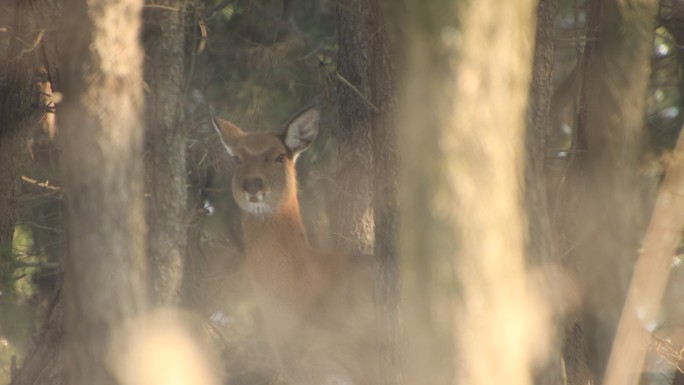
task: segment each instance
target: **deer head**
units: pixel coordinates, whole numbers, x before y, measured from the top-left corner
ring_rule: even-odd
[[[293,118],[286,126],[282,133],[276,134],[262,132],[247,133],[231,122],[216,118],[212,119],[213,124],[220,136],[223,145],[233,159],[235,165],[232,181],[232,191],[235,199],[242,210],[249,214],[263,216],[277,211],[297,199],[295,163],[299,154],[309,148],[318,133],[319,112],[312,107]]]

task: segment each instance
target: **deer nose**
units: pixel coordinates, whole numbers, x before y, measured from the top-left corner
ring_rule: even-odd
[[[250,194],[255,194],[261,190],[262,190],[263,186],[263,182],[261,178],[251,178],[253,179],[248,179],[244,180],[243,185],[243,190]]]

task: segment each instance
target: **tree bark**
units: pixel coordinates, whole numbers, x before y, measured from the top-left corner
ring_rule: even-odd
[[[331,230],[336,244],[335,249],[370,254],[373,250],[375,232],[372,208],[372,157],[372,145],[373,115],[379,110],[371,101],[372,86],[371,81],[373,64],[371,54],[375,39],[370,39],[372,26],[378,24],[376,20],[378,16],[362,0],[344,0],[339,2],[337,9],[338,47],[338,86],[340,126],[333,132],[338,144],[337,170],[334,177],[335,189],[331,205]]]
[[[64,331],[64,312],[62,299],[58,296],[48,310],[47,316],[41,328],[41,332],[36,343],[25,359],[21,364],[21,367],[10,385],[64,385],[68,383],[65,371],[65,361],[67,361],[67,355],[65,354]]]
[[[528,111],[528,124],[525,133],[525,204],[528,220],[528,229],[526,239],[526,247],[528,256],[533,264],[546,264],[556,262],[553,251],[552,244],[551,224],[549,219],[548,200],[546,189],[544,169],[549,128],[549,117],[552,89],[552,79],[555,50],[553,42],[555,20],[557,5],[557,0],[540,0],[537,10],[537,27],[535,43],[535,50],[531,84],[530,103]]]
[[[375,230],[373,251],[376,261],[375,286],[375,296],[378,331],[382,334],[378,337],[383,347],[378,365],[380,373],[381,384],[400,384],[399,370],[400,366],[399,347],[400,332],[399,305],[399,285],[397,241],[399,223],[398,218],[397,191],[397,137],[393,118],[395,112],[394,77],[394,68],[391,59],[386,13],[377,0],[365,2],[372,16],[367,25],[370,61],[369,76],[371,101],[378,110],[373,112],[371,119],[372,160],[373,164],[372,183],[372,202]]]
[[[380,377],[385,384],[398,383],[398,359],[396,347],[399,332],[398,315],[398,283],[396,237],[398,229],[396,196],[397,192],[396,149],[396,139],[392,118],[394,110],[393,68],[390,58],[389,41],[384,12],[379,1],[346,0],[339,3],[337,11],[339,48],[338,56],[341,129],[337,136],[340,142],[338,185],[345,194],[339,195],[333,216],[336,226],[333,231],[338,234],[338,248],[373,253],[376,261],[375,290],[378,330],[381,334],[378,338],[383,349],[378,365]]]
[[[537,288],[545,291],[549,303],[561,304],[554,314],[554,325],[558,325],[559,329],[552,333],[551,349],[547,360],[535,373],[535,384],[563,384],[565,376],[561,348],[563,341],[562,292],[563,288],[559,286],[555,276],[560,264],[553,246],[553,240],[545,175],[545,165],[550,119],[549,115],[551,102],[553,70],[555,51],[553,39],[557,4],[557,0],[541,0],[537,7],[537,23],[529,105],[527,113],[528,122],[525,132],[525,164],[524,173],[525,181],[524,204],[527,221],[527,231],[525,237],[525,246],[528,264],[539,272],[542,287]]]
[[[150,89],[147,95],[146,134],[147,154],[146,158],[147,208],[148,240],[147,249],[150,266],[152,294],[157,302],[164,304],[178,304],[183,278],[184,257],[187,241],[186,229],[187,215],[185,127],[183,117],[184,60],[185,36],[185,0],[170,0],[156,4],[167,8],[148,8],[144,13],[145,80]]]
[[[575,266],[584,301],[581,318],[581,328],[587,340],[588,362],[596,380],[602,379],[643,229],[643,205],[638,178],[638,166],[643,129],[645,96],[649,77],[654,21],[658,2],[650,1],[624,2],[611,0],[590,2],[587,11],[588,41],[585,51],[576,156],[570,170],[572,180],[571,221],[573,228],[570,232],[572,247],[568,262]]]
[[[88,1],[72,0],[66,2],[65,26],[78,26],[69,30],[66,37],[64,75],[64,98],[60,118],[61,167],[65,192],[65,212],[68,241],[64,294],[68,381],[77,384],[119,384],[110,359],[112,339],[117,329],[128,320],[141,314],[146,304],[145,261],[145,231],[143,197],[142,124],[142,71],[143,57],[139,40],[142,0],[104,0]]]
[[[433,2],[411,1],[407,3],[408,57],[404,100],[400,109],[401,135],[400,245],[408,342],[407,383],[531,384],[533,341],[545,341],[545,329],[536,323],[540,308],[529,297],[525,270],[524,213],[522,206],[524,125],[532,59],[535,2],[453,1]]]

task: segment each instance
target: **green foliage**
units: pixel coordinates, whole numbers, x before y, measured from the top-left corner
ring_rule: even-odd
[[[207,18],[207,48],[196,57],[196,66],[191,79],[191,88],[201,94],[213,107],[216,115],[227,118],[252,129],[277,129],[281,123],[304,106],[310,103],[330,85],[325,83],[325,67],[319,66],[319,57],[329,55],[334,49],[333,11],[323,2],[291,1],[290,9],[284,10],[280,1],[266,1],[258,2],[234,1]],[[214,2],[208,2],[204,7],[211,10]]]
[[[30,230],[24,226],[17,226],[14,233],[13,244],[0,248],[0,383],[9,383],[9,364],[13,356],[20,361],[29,348],[39,327],[39,313],[37,308],[32,302],[34,295],[34,286],[29,278],[35,273],[35,265],[39,258],[30,254],[33,242]]]
[[[33,290],[32,285],[26,283],[26,277],[30,275],[34,269],[26,265],[34,260],[27,252],[32,246],[32,239],[30,233],[26,227],[18,226],[15,229],[12,245],[0,245],[0,288],[5,294],[18,292],[21,296],[30,296]]]
[[[14,288],[14,273],[17,266],[17,260],[13,254],[11,245],[0,245],[0,289],[3,293],[10,290]]]

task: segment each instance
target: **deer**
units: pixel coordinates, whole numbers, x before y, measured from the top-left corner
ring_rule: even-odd
[[[374,355],[378,352],[374,319],[372,265],[370,256],[320,251],[310,245],[300,210],[295,164],[300,154],[309,148],[318,135],[319,113],[316,108],[310,108],[291,119],[279,134],[264,132],[246,132],[229,121],[213,117],[212,122],[223,146],[233,161],[232,194],[242,213],[242,224],[247,273],[263,322],[267,339],[275,355],[279,369],[291,382],[300,384],[369,385],[377,383],[374,379]]]

